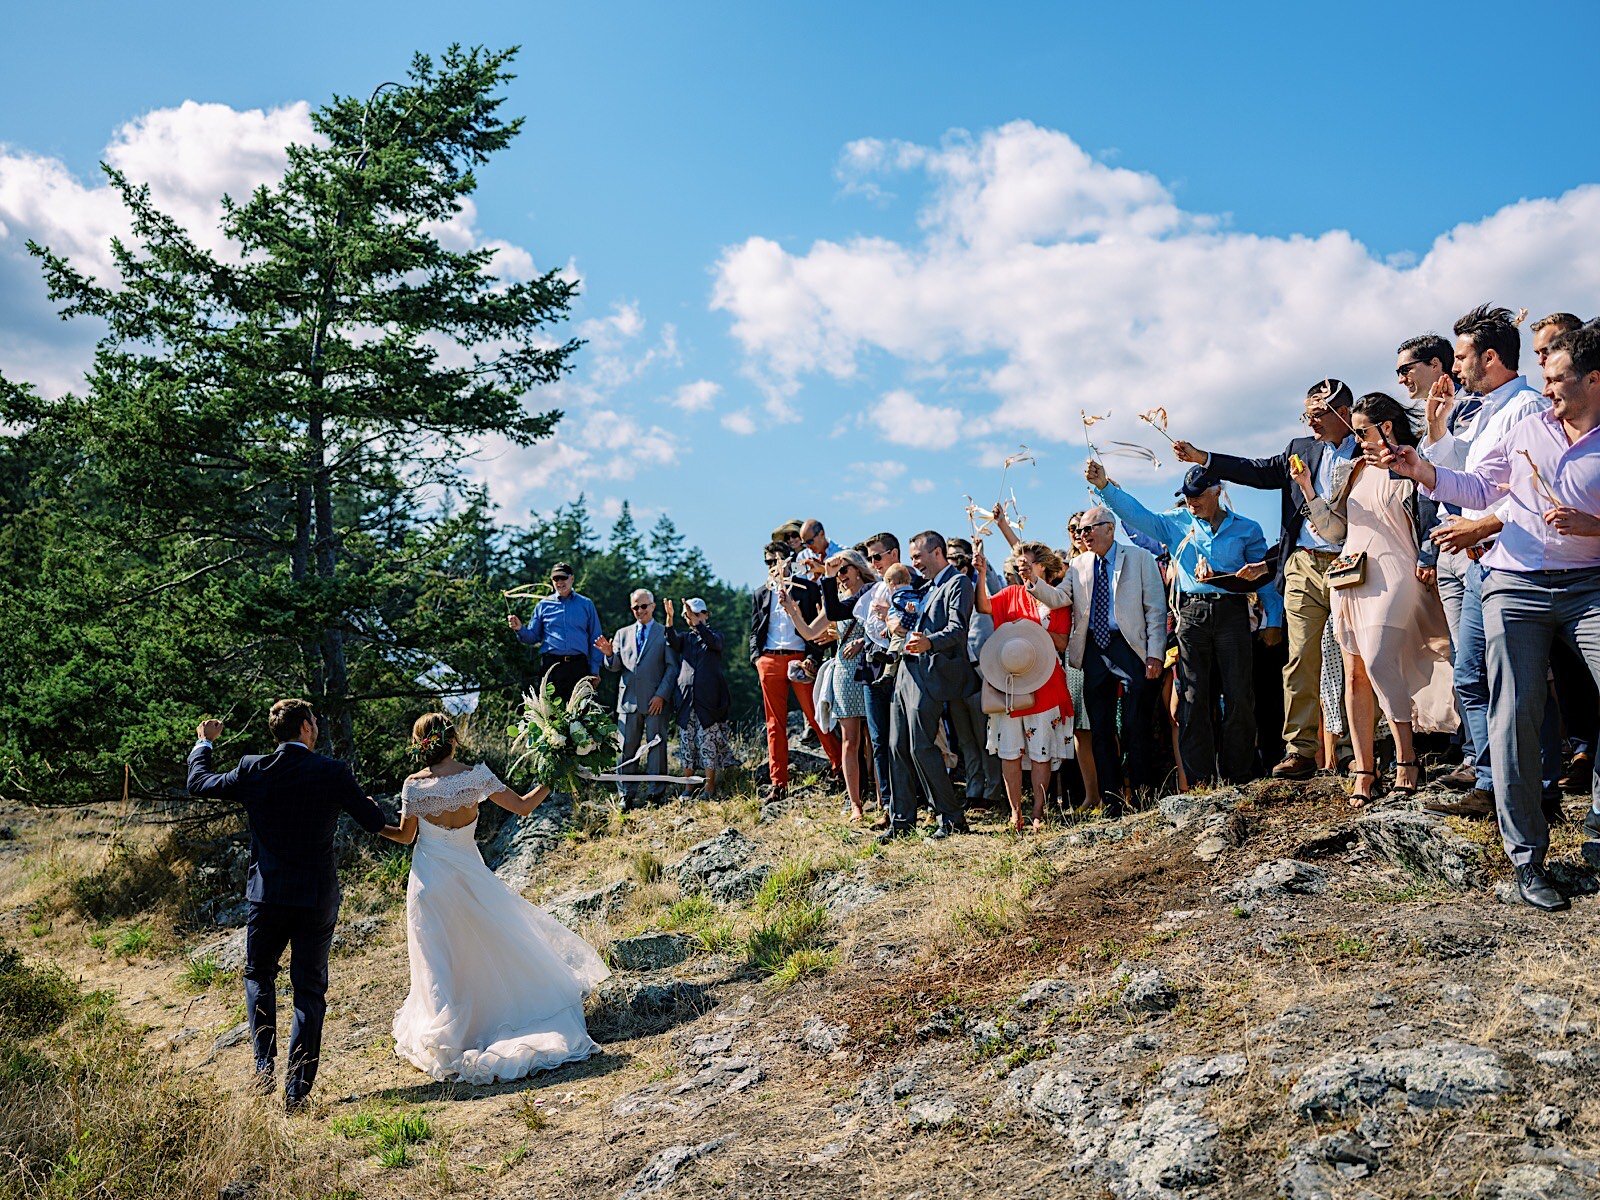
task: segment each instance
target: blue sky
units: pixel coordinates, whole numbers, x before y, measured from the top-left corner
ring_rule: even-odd
[[[626,497],[648,517],[666,510],[728,577],[755,578],[761,540],[785,516],[821,515],[841,541],[881,529],[960,528],[963,492],[993,500],[1000,456],[1024,442],[1040,453],[1016,488],[1032,532],[1059,542],[1066,514],[1083,503],[1080,409],[1117,412],[1112,435],[1163,448],[1130,414],[1162,403],[1176,431],[1205,446],[1269,453],[1287,440],[1304,386],[1331,373],[1364,390],[1393,388],[1393,345],[1482,301],[1600,312],[1600,272],[1592,248],[1599,96],[1587,58],[1561,48],[1595,45],[1600,7],[1449,5],[1229,6],[530,4],[63,5],[14,7],[0,57],[0,302],[0,368],[16,375],[83,351],[46,321],[16,258],[20,237],[63,234],[30,205],[24,160],[53,162],[92,190],[94,167],[124,124],[190,101],[271,112],[400,76],[411,53],[456,42],[524,46],[507,108],[529,119],[518,145],[483,172],[473,232],[523,248],[540,267],[571,262],[585,282],[578,323],[595,344],[559,400],[570,413],[554,447],[527,459],[500,455],[482,469],[511,520],[582,491],[607,511]],[[1170,496],[1177,468],[1111,464],[1151,501]],[[201,189],[230,149],[213,132],[185,186]],[[1238,503],[1270,527],[1276,505],[1245,493]],[[173,172],[189,171],[187,155],[165,147]]]

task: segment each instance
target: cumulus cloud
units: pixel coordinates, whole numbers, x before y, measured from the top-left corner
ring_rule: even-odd
[[[743,436],[753,435],[757,429],[756,422],[747,408],[724,414],[720,422],[723,427],[733,433]]]
[[[727,249],[716,264],[712,308],[727,313],[750,367],[788,395],[809,375],[855,381],[871,359],[888,356],[911,382],[934,379],[945,392],[930,403],[897,389],[871,414],[872,423],[895,443],[929,449],[954,427],[998,440],[1071,441],[1081,439],[1080,410],[1116,413],[1104,436],[1152,442],[1133,414],[1159,403],[1169,410],[1174,432],[1198,439],[1220,435],[1243,450],[1282,444],[1306,385],[1330,373],[1347,379],[1359,390],[1393,388],[1393,349],[1406,335],[1444,327],[1480,300],[1589,313],[1600,307],[1600,262],[1590,248],[1600,217],[1600,186],[1584,185],[1556,198],[1523,200],[1442,233],[1414,262],[1382,259],[1344,230],[1275,238],[1234,230],[1213,214],[1186,212],[1156,175],[1099,162],[1063,133],[1019,120],[975,137],[955,133],[935,148],[869,139],[847,146],[836,172],[846,189],[879,196],[887,180],[902,179],[922,194],[915,235],[816,242],[799,252],[759,235]]]
[[[717,397],[721,392],[721,386],[713,381],[701,379],[680,386],[668,399],[668,403],[685,412],[691,413],[707,411],[712,407]]]
[[[895,494],[899,482],[907,473],[906,464],[893,460],[872,462],[858,462],[849,464],[840,475],[851,484],[844,490],[835,494],[834,499],[847,505],[854,511],[862,513],[881,511],[898,502],[900,497]],[[913,490],[922,490],[913,484]]]

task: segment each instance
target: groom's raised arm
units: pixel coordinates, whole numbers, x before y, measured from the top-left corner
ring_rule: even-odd
[[[239,782],[239,772],[237,767],[227,772],[215,772],[212,765],[213,739],[222,733],[221,721],[207,719],[197,728],[197,740],[188,757],[187,790],[191,796],[226,799]]]

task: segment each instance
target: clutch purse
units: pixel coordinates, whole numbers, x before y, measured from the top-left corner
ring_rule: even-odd
[[[1326,572],[1326,578],[1331,588],[1340,589],[1356,586],[1364,582],[1366,575],[1367,556],[1365,551],[1341,554],[1329,566]]]

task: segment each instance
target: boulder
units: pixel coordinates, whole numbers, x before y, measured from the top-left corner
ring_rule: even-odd
[[[735,829],[729,827],[715,837],[694,846],[674,868],[681,890],[685,895],[703,892],[716,893],[719,884],[742,873],[757,844]]]
[[[1025,1112],[1051,1125],[1060,1133],[1071,1136],[1076,1135],[1095,1118],[1097,1107],[1093,1096],[1096,1080],[1072,1070],[1043,1068],[1037,1064],[1028,1064],[1009,1076],[1007,1089],[1010,1099]]]
[[[943,1128],[958,1119],[958,1110],[954,1102],[944,1097],[929,1097],[911,1101],[906,1110],[911,1129],[930,1130]]]
[[[240,928],[230,933],[203,943],[189,953],[189,960],[196,963],[208,958],[212,959],[223,972],[232,973],[241,971],[245,963],[246,941],[246,929]]]
[[[1290,1153],[1278,1175],[1279,1193],[1286,1200],[1333,1200],[1342,1193],[1343,1185],[1369,1176],[1379,1168],[1378,1150],[1356,1131],[1324,1136],[1291,1148]]]
[[[758,892],[774,868],[764,863],[723,874],[710,885],[709,892],[713,899],[723,903],[734,903],[751,898]]]
[[[1371,852],[1428,884],[1460,890],[1482,887],[1486,879],[1482,849],[1455,832],[1444,819],[1419,811],[1387,810],[1373,813],[1358,820],[1354,826],[1364,846]]]
[[[1160,1079],[1159,1086],[1168,1091],[1189,1092],[1207,1089],[1223,1081],[1239,1078],[1246,1073],[1248,1062],[1246,1056],[1240,1053],[1230,1053],[1203,1060],[1196,1056],[1185,1056],[1174,1060],[1167,1066]]]
[[[843,1025],[829,1025],[819,1016],[814,1015],[806,1019],[801,1031],[801,1041],[809,1049],[818,1054],[828,1055],[838,1050],[844,1043],[848,1035],[848,1028]]]
[[[367,916],[340,923],[335,929],[330,948],[336,950],[347,951],[360,948],[368,943],[381,932],[385,923],[383,918],[376,916]]]
[[[1181,828],[1215,814],[1226,812],[1235,807],[1242,796],[1236,789],[1225,788],[1207,792],[1192,792],[1172,794],[1161,798],[1157,803],[1163,818],[1173,825]]]
[[[608,960],[614,968],[630,971],[655,971],[679,964],[691,955],[700,945],[699,940],[690,935],[660,932],[653,932],[611,942],[608,952]]]
[[[1024,1012],[1037,1008],[1042,1011],[1062,1010],[1077,1003],[1080,992],[1078,987],[1070,981],[1062,978],[1043,978],[1034,982],[1019,996],[1012,1006],[1015,1011]]]
[[[1130,976],[1118,999],[1124,1008],[1135,1012],[1158,1013],[1170,1011],[1177,1004],[1179,997],[1178,991],[1170,984],[1159,969],[1153,968]]]
[[[1322,892],[1327,887],[1327,874],[1322,868],[1290,859],[1279,859],[1261,863],[1251,875],[1236,881],[1229,889],[1229,894],[1236,899],[1256,899],[1268,896],[1313,895]]]
[[[1512,1167],[1497,1179],[1480,1186],[1477,1192],[1478,1200],[1592,1200],[1593,1194],[1582,1179],[1570,1172],[1549,1164],[1535,1163],[1523,1163]]]
[[[549,914],[564,925],[573,926],[583,921],[614,914],[633,891],[635,886],[630,880],[618,880],[597,890],[567,892],[552,899],[543,906]]]
[[[560,844],[562,833],[570,819],[572,808],[571,797],[561,793],[555,793],[526,817],[509,816],[481,848],[485,861],[497,875],[515,890],[521,891],[530,883],[535,865],[548,852]]]
[[[590,1033],[599,1041],[612,1041],[656,1034],[698,1017],[714,1005],[715,1000],[711,992],[701,984],[675,979],[650,982],[611,979],[602,984],[592,999],[588,1019]]]
[[[1136,1119],[1120,1124],[1106,1148],[1101,1172],[1112,1179],[1112,1191],[1130,1200],[1163,1200],[1171,1194],[1213,1183],[1217,1176],[1216,1150],[1220,1131],[1216,1123],[1204,1115],[1197,1103],[1180,1101],[1163,1097],[1150,1101]]]
[[[866,879],[863,868],[851,873],[836,872],[826,875],[813,886],[812,894],[827,910],[831,918],[840,918],[869,905],[887,894],[887,889]]]
[[[1315,1119],[1335,1117],[1354,1107],[1372,1107],[1392,1098],[1401,1098],[1411,1108],[1423,1111],[1460,1107],[1480,1097],[1502,1094],[1513,1086],[1513,1076],[1502,1067],[1498,1054],[1486,1048],[1458,1042],[1444,1042],[1413,1049],[1397,1049],[1368,1054],[1346,1052],[1326,1059],[1307,1070],[1290,1092],[1289,1103],[1303,1117]]]
[[[682,1144],[670,1146],[656,1154],[632,1180],[629,1187],[621,1194],[620,1200],[635,1200],[661,1191],[671,1184],[685,1165],[719,1148],[730,1140],[730,1135],[724,1135],[696,1145]]]

